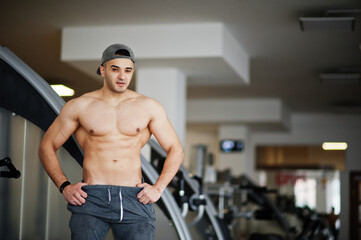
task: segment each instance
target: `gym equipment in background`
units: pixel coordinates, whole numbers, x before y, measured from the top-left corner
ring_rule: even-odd
[[[218,217],[216,210],[211,200],[203,190],[202,178],[197,175],[190,174],[187,169],[181,166],[178,173],[169,186],[182,211],[190,230],[193,239],[213,239],[226,240],[231,239],[229,231],[223,221],[223,220]],[[161,171],[166,157],[166,153],[154,139],[150,139],[148,143],[150,147],[150,156],[149,160],[157,172]],[[197,151],[197,158],[204,158],[205,151]],[[202,162],[205,160],[203,159],[198,159],[194,161]]]
[[[1,171],[0,173],[0,177],[9,178],[19,178],[21,175],[20,171],[18,171],[14,165],[12,163],[10,158],[8,157],[5,158],[0,160],[0,167],[6,166],[8,169],[8,171]]]

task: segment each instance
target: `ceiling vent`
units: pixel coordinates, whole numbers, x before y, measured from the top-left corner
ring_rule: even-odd
[[[350,10],[327,10],[322,16],[310,17],[299,17],[300,26],[302,31],[310,31],[331,30],[355,31],[355,28],[356,19],[354,15],[360,13],[360,10],[356,9]]]
[[[361,83],[361,73],[321,73],[319,76],[321,83],[326,84],[357,84]]]

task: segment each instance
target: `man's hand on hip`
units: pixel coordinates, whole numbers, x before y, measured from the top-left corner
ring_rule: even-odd
[[[144,189],[138,193],[137,197],[141,203],[146,204],[151,204],[155,202],[160,198],[162,193],[161,192],[156,186],[153,186],[146,183],[140,183],[142,184],[137,184],[137,187],[141,187]]]
[[[79,205],[79,206],[85,203],[85,198],[87,198],[87,193],[82,190],[81,188],[86,185],[89,185],[86,183],[79,182],[79,183],[68,185],[63,191],[63,195],[66,201],[71,204],[74,205]]]

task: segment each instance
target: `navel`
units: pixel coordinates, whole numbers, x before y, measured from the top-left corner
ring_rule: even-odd
[[[114,159],[112,160],[114,167],[119,168],[123,168],[123,163],[122,165],[121,161]]]

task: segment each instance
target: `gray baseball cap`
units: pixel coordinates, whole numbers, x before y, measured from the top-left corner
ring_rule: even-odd
[[[105,49],[102,55],[101,64],[101,66],[106,62],[113,59],[120,58],[125,58],[129,59],[134,63],[135,63],[135,59],[134,54],[130,47],[127,46],[123,44],[115,44],[111,45]],[[96,71],[98,75],[102,75],[100,73],[100,67],[98,67],[97,71]]]

